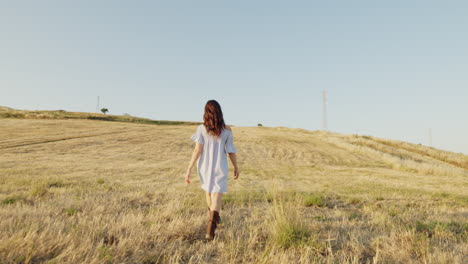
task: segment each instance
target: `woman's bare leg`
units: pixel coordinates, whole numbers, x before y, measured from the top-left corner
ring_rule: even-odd
[[[220,212],[221,207],[221,203],[222,195],[224,193],[211,193],[211,207],[210,207],[212,211],[215,211]]]
[[[208,207],[211,208],[211,203],[212,205],[211,200],[211,193],[206,192],[206,199]]]

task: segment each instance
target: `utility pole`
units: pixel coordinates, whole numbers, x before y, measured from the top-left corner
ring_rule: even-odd
[[[328,130],[327,117],[327,108],[326,93],[327,93],[325,89],[322,94],[323,96],[323,130],[326,131]]]
[[[101,97],[97,96],[97,105],[96,112],[99,113],[100,111],[99,106],[100,108],[100,98]]]

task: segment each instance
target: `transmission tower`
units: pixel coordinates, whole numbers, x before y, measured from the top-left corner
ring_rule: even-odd
[[[100,103],[100,98],[101,97],[97,96],[97,105],[96,112],[98,112],[99,114],[100,110],[99,108],[100,106],[99,107]]]
[[[323,130],[326,131],[328,130],[327,117],[327,104],[326,95],[327,93],[325,89],[322,94],[323,96]]]

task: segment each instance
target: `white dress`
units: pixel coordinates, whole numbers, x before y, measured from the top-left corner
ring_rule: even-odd
[[[197,170],[201,183],[201,187],[206,191],[210,193],[216,192],[217,193],[227,193],[228,169],[227,153],[236,153],[237,151],[233,143],[233,135],[231,130],[224,129],[218,138],[208,133],[204,125],[202,124],[197,127],[196,133],[192,135],[191,139],[198,143],[203,144],[203,148],[197,164]]]

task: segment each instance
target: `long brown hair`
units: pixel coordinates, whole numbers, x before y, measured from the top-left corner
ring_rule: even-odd
[[[204,122],[204,126],[205,126],[208,133],[213,135],[215,136],[219,136],[225,127],[225,123],[223,117],[223,115],[220,104],[215,100],[210,100],[206,103],[205,108],[205,110],[203,118]]]

